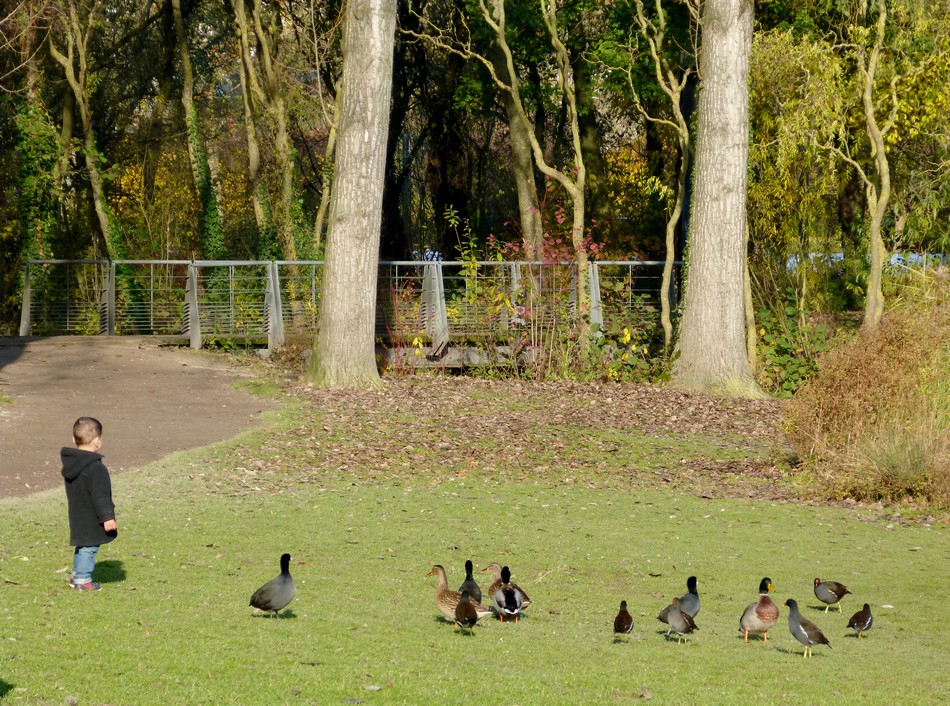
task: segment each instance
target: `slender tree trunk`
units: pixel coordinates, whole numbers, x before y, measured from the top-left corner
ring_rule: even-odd
[[[175,30],[174,15],[171,0],[164,0],[165,7],[162,12],[162,63],[161,74],[157,81],[159,85],[148,120],[142,126],[144,148],[142,186],[145,200],[149,202],[154,198],[155,183],[158,166],[161,159],[162,145],[158,139],[159,145],[153,145],[153,135],[162,133],[167,109],[173,88],[175,75],[175,58],[177,51],[177,39]]]
[[[586,210],[600,235],[601,242],[608,237],[612,227],[612,206],[606,180],[606,168],[603,156],[603,146],[601,134],[597,122],[597,113],[594,101],[594,89],[591,63],[582,51],[577,51],[571,55],[571,67],[574,78],[577,104],[580,144],[587,173],[587,191]]]
[[[264,203],[260,164],[260,148],[257,136],[257,123],[252,94],[259,96],[262,92],[255,73],[250,43],[250,33],[244,0],[235,0],[233,4],[240,51],[240,77],[241,81],[248,163],[248,185],[260,239],[267,240],[272,227],[272,223]]]
[[[315,252],[319,252],[322,242],[324,225],[330,202],[330,196],[332,189],[337,133],[335,121],[330,125],[324,161],[321,196],[314,224],[314,246]],[[338,115],[339,105],[337,101],[337,110],[334,111],[334,115]]]
[[[543,231],[532,154],[530,126],[523,118],[523,109],[516,104],[514,96],[518,91],[501,91],[501,96],[506,112],[512,159],[512,170],[516,187],[522,236],[526,258],[530,260],[541,260],[543,255]],[[518,75],[509,73],[504,54],[496,43],[492,53],[492,62],[499,80],[513,87]]]
[[[753,24],[753,0],[706,0],[702,21],[703,38],[700,59],[701,84],[696,160],[696,185],[684,310],[679,339],[679,357],[674,361],[673,382],[683,388],[749,396],[762,394],[754,381],[747,354],[745,306],[747,169],[749,144],[748,75]]]
[[[75,158],[73,143],[75,124],[75,97],[72,89],[67,82],[67,87],[64,92],[61,116],[61,127],[59,136],[60,152],[60,157],[55,167],[53,176],[54,186],[58,194],[62,193],[65,178]]]
[[[896,110],[896,105],[892,107],[892,117],[884,128],[880,126],[876,114],[874,91],[875,76],[884,44],[887,15],[886,0],[879,0],[875,39],[870,55],[866,57],[863,49],[859,52],[858,70],[861,81],[861,97],[874,167],[877,174],[877,183],[865,176],[866,196],[870,215],[869,240],[870,269],[865,300],[863,328],[877,327],[883,315],[885,302],[883,291],[883,268],[888,256],[882,234],[882,223],[887,212],[891,193],[889,162],[886,150],[885,134],[893,124],[893,115]]]
[[[375,353],[375,313],[382,202],[392,78],[393,47],[396,19],[396,0],[349,0],[344,21],[342,93],[338,118],[339,135],[336,156],[336,175],[332,192],[326,255],[321,294],[319,325],[308,374],[310,380],[327,387],[371,387],[379,384]]]
[[[297,260],[297,247],[292,213],[293,199],[294,152],[290,142],[288,116],[281,78],[275,65],[276,41],[281,31],[278,5],[271,8],[273,27],[266,27],[260,0],[253,0],[252,13],[263,79],[262,84],[263,90],[260,96],[264,98],[264,104],[275,125],[274,141],[279,178],[278,201],[276,223],[278,236],[285,259]]]
[[[201,141],[199,119],[193,96],[194,88],[194,74],[190,57],[181,9],[181,0],[171,0],[176,37],[183,78],[182,101],[189,155],[194,183],[201,208],[200,237],[202,256],[207,259],[223,259],[226,254],[223,229],[216,193],[212,183],[210,167]]]
[[[126,253],[124,241],[111,222],[110,213],[106,198],[102,174],[99,168],[99,154],[96,146],[90,101],[88,94],[88,50],[97,22],[93,16],[100,4],[96,3],[89,9],[84,28],[75,3],[69,2],[65,29],[66,55],[57,48],[51,34],[49,42],[51,55],[63,68],[78,109],[83,130],[84,157],[92,195],[94,209],[107,256],[111,259],[122,259]]]
[[[670,101],[672,120],[654,118],[647,113],[635,91],[632,77],[628,76],[629,84],[641,112],[649,122],[666,125],[675,131],[680,153],[680,160],[673,206],[668,215],[665,232],[665,258],[661,281],[661,324],[664,334],[664,347],[669,350],[673,339],[672,308],[671,296],[674,263],[676,258],[676,237],[686,201],[688,173],[691,147],[689,123],[683,111],[683,92],[687,89],[693,70],[688,68],[678,78],[666,60],[665,45],[665,15],[660,0],[656,0],[656,21],[647,18],[642,0],[636,0],[637,18],[641,36],[647,41],[653,61],[657,82]],[[662,166],[658,164],[657,177],[662,173]]]

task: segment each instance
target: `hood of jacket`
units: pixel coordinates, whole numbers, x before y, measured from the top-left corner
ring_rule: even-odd
[[[61,473],[67,481],[72,481],[87,467],[91,464],[102,459],[102,455],[95,452],[69,447],[63,447],[61,451],[62,469]]]

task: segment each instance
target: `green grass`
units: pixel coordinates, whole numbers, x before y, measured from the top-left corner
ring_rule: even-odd
[[[76,594],[65,586],[71,554],[62,492],[0,502],[0,691],[5,703],[62,704],[71,695],[81,704],[433,703],[578,704],[630,703],[646,688],[658,703],[934,703],[950,692],[946,607],[946,567],[950,546],[947,528],[869,521],[865,511],[741,499],[702,499],[678,489],[507,481],[504,476],[429,472],[362,479],[358,467],[328,475],[302,466],[283,483],[280,459],[289,453],[283,432],[300,428],[302,408],[289,406],[270,416],[271,431],[255,431],[209,449],[176,455],[113,480],[120,525],[119,539],[101,551],[97,577],[105,586],[98,594]],[[434,605],[430,565],[441,562],[457,586],[466,557],[483,567],[492,560],[507,564],[533,600],[524,621],[514,625],[482,620],[469,638],[441,619]],[[739,616],[765,574],[776,583],[778,603],[794,597],[833,644],[804,661],[782,615],[768,642],[743,643],[737,630]],[[256,616],[247,604],[253,590],[277,573],[279,554],[290,551],[299,594],[282,620]],[[655,616],[697,574],[703,605],[697,619],[700,629],[684,646],[665,639]],[[842,581],[852,590],[841,615],[816,611],[811,580],[816,576]],[[872,605],[876,622],[867,639],[855,640],[844,624],[865,601]],[[636,624],[629,640],[615,640],[610,628],[621,599],[627,599]]]

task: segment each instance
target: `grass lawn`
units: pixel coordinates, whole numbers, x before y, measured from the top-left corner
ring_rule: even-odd
[[[483,443],[478,453],[491,455],[495,472],[464,472],[470,463],[419,468],[425,458],[394,437],[377,437],[378,448],[353,450],[349,467],[330,473],[316,469],[348,439],[334,424],[356,427],[337,413],[290,404],[270,416],[266,428],[201,451],[185,452],[113,479],[120,528],[118,541],[103,547],[96,572],[104,590],[82,595],[65,586],[71,556],[62,491],[0,502],[0,699],[13,704],[154,704],[393,703],[610,704],[638,701],[648,693],[656,703],[936,703],[950,695],[947,604],[950,539],[947,528],[871,518],[868,510],[809,506],[778,500],[711,498],[650,482],[594,483],[506,475],[504,451]],[[519,624],[480,621],[470,637],[443,620],[434,605],[434,580],[425,576],[434,563],[444,564],[456,589],[467,557],[482,567],[493,561],[505,564],[534,601]],[[768,642],[741,640],[737,620],[765,575],[774,579],[776,603],[793,597],[832,642],[806,661],[787,628],[785,606]],[[665,639],[656,615],[694,574],[699,577],[699,630],[684,645]],[[258,615],[247,604],[252,591],[278,573],[278,556],[287,550],[299,593],[280,620]],[[851,588],[841,614],[819,610],[811,588],[815,576],[841,581]],[[866,639],[856,640],[844,625],[865,601],[871,604],[876,620]],[[636,625],[629,639],[615,639],[610,629],[621,599],[627,600]],[[413,472],[377,473],[387,447],[390,467],[401,457],[415,457]],[[615,429],[601,452],[613,458],[624,434]],[[307,428],[328,442],[291,445]],[[679,438],[677,454],[698,453]],[[736,452],[710,443],[711,454]],[[593,442],[583,444],[584,454],[598,454]]]

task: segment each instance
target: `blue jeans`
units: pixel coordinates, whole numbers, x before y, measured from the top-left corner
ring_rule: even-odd
[[[95,546],[75,547],[72,576],[74,583],[85,583],[91,581],[92,574],[94,569],[96,556],[100,547],[96,544]]]

